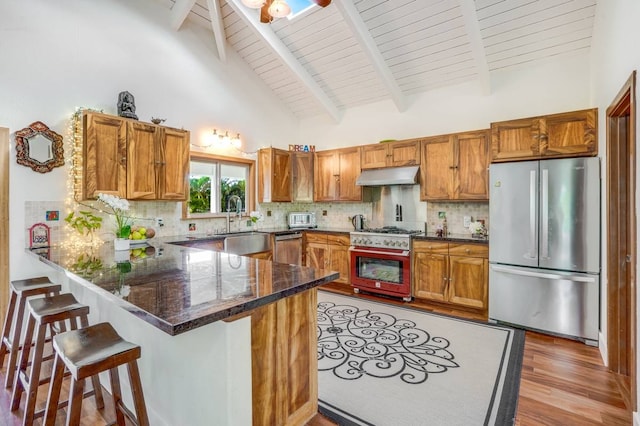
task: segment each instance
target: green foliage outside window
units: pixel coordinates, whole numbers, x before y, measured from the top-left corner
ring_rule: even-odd
[[[243,207],[246,206],[245,199],[245,181],[231,178],[223,178],[221,181],[221,198],[222,204],[221,208],[222,212],[226,212],[227,210],[228,199],[233,195],[239,196],[242,201]]]
[[[190,178],[190,198],[188,204],[190,213],[211,213],[211,180],[209,176],[203,176],[196,178]],[[220,212],[226,212],[228,200],[230,196],[235,195],[239,196],[242,200],[243,206],[245,206],[245,192],[246,184],[245,180],[240,180],[233,178],[222,178],[220,183],[221,201]]]
[[[211,200],[211,179],[207,175],[202,177],[194,178],[190,178],[190,198],[188,204],[190,213],[205,213],[210,212]]]

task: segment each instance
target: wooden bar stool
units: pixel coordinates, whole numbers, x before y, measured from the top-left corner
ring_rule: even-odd
[[[145,426],[149,424],[137,363],[137,359],[141,356],[141,347],[122,339],[109,323],[100,323],[85,328],[58,334],[53,339],[55,358],[52,379],[48,396],[44,426],[54,426],[56,413],[60,407],[58,404],[65,367],[70,371],[72,377],[66,425],[77,425],[80,419],[84,380],[89,377],[95,377],[103,371],[109,371],[110,380],[117,425],[125,425],[125,416],[136,425]],[[136,415],[123,404],[117,366],[127,364]]]
[[[57,295],[61,290],[61,285],[52,283],[47,277],[39,277],[29,279],[12,281],[10,284],[10,300],[8,305],[2,333],[2,339],[0,343],[0,366],[3,365],[5,356],[8,352],[9,358],[6,374],[5,387],[8,388],[13,385],[14,379],[20,347],[20,339],[22,331],[22,325],[27,298],[32,296],[43,295]],[[18,309],[16,314],[16,305]]]
[[[13,390],[11,407],[12,411],[19,409],[22,394],[26,391],[26,401],[24,410],[23,425],[31,425],[36,417],[44,415],[44,409],[35,413],[38,387],[42,384],[49,382],[50,377],[40,378],[42,363],[44,359],[43,354],[47,327],[49,329],[53,338],[58,332],[63,332],[67,330],[66,321],[72,330],[88,326],[87,316],[89,312],[89,306],[78,303],[72,294],[66,293],[53,296],[29,300],[27,304],[29,313],[29,317],[25,334],[25,342],[32,342],[34,330],[38,331],[33,345],[34,349],[29,368],[29,361],[31,349],[31,345],[25,345],[22,351],[17,370],[17,374]],[[101,389],[97,376],[93,381],[93,388],[98,408],[104,407]]]

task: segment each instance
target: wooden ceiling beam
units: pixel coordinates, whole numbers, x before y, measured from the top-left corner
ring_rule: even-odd
[[[207,0],[207,5],[211,22],[219,58],[223,63],[226,62],[226,35],[220,7],[220,0]]]
[[[180,29],[196,2],[196,0],[176,0],[171,10],[171,26],[176,32]]]
[[[265,41],[272,50],[284,63],[322,106],[325,110],[336,123],[340,122],[342,117],[342,113],[319,85],[274,32],[269,24],[263,24],[259,22],[259,16],[244,6],[240,4],[240,0],[227,0],[229,5],[253,31],[256,35]]]
[[[472,54],[475,61],[481,86],[485,94],[491,94],[490,71],[486,57],[486,53],[483,42],[474,0],[460,0],[460,6],[465,24],[465,28],[469,38],[472,50]]]
[[[407,110],[407,101],[389,67],[379,51],[378,47],[361,17],[354,4],[350,1],[344,1],[340,0],[333,3],[340,11],[346,23],[353,33],[356,39],[367,56],[376,72],[389,92],[397,108],[401,113]]]

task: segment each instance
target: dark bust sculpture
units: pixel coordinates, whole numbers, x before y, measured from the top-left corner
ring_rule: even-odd
[[[138,120],[138,118],[135,112],[135,102],[134,97],[131,93],[127,91],[119,92],[117,108],[118,106],[118,115],[122,117]]]

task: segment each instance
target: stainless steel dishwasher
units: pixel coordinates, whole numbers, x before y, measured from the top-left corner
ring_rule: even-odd
[[[273,261],[276,262],[297,265],[302,265],[302,232],[296,232],[298,231],[274,236],[275,244],[273,252]]]

